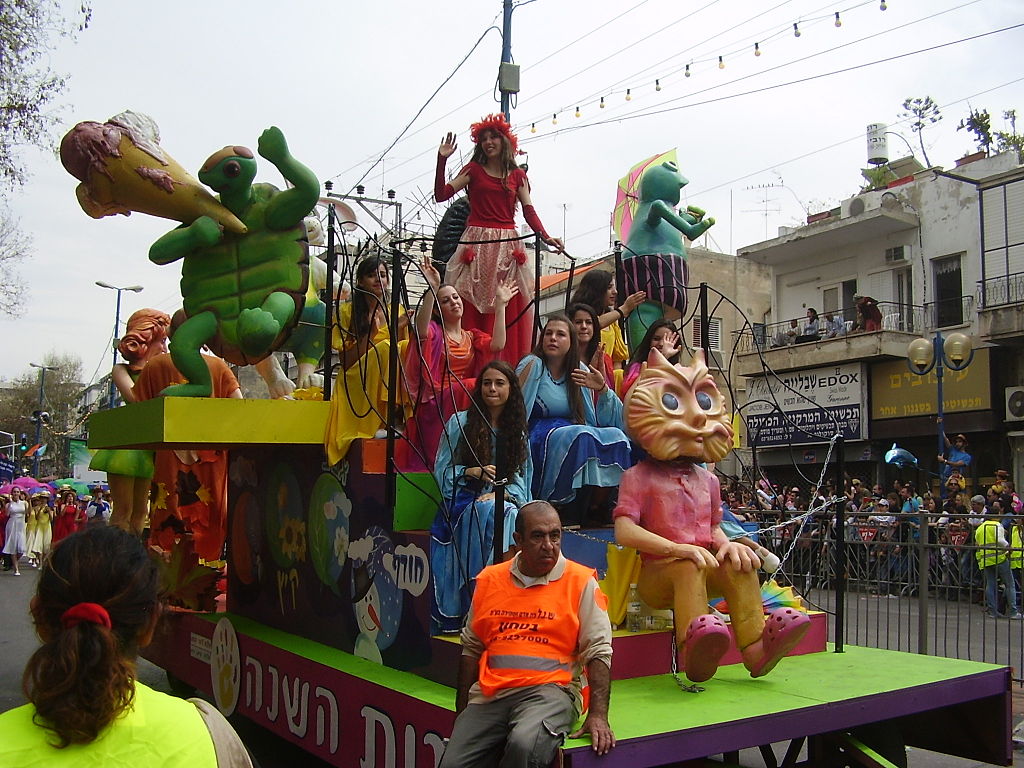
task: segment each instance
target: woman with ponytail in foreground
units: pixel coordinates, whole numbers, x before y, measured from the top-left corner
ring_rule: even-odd
[[[30,610],[42,645],[30,658],[23,677],[23,690],[30,703],[0,715],[0,766],[99,766],[113,765],[206,767],[253,766],[243,744],[224,718],[211,705],[199,700],[182,700],[152,690],[136,680],[136,653],[151,640],[160,614],[156,568],[137,537],[114,527],[93,527],[62,540],[44,562]]]

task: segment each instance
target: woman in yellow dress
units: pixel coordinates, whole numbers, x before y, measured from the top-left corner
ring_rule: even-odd
[[[50,495],[47,491],[39,489],[32,493],[30,501],[30,507],[27,518],[27,550],[30,562],[34,567],[39,567],[51,548],[52,536],[52,527],[51,523],[52,513],[48,505]]]
[[[389,356],[393,339],[390,332],[390,306],[388,264],[377,255],[361,260],[356,269],[356,277],[352,300],[341,304],[333,325],[331,346],[340,352],[341,367],[332,390],[330,412],[325,437],[325,446],[330,464],[336,464],[345,457],[354,439],[386,436],[382,434],[387,418]],[[400,308],[396,324],[400,358],[408,344],[409,320],[404,308]],[[396,399],[401,405],[408,399],[401,395]]]

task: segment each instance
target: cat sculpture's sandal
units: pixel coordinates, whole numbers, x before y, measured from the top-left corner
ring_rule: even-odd
[[[693,618],[688,627],[684,649],[684,673],[689,680],[696,683],[703,682],[714,676],[722,658],[729,648],[731,637],[729,627],[717,616],[706,614]]]
[[[786,656],[798,644],[810,627],[810,618],[803,612],[787,607],[781,607],[772,612],[767,618],[760,642],[762,654],[757,661],[747,664],[751,677],[758,677],[768,674],[782,658]]]

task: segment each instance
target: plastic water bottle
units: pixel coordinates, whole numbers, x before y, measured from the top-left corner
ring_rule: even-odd
[[[627,606],[627,630],[632,633],[641,632],[642,622],[642,606],[636,583],[631,583],[630,587]]]

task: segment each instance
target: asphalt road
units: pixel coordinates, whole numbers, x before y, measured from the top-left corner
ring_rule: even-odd
[[[0,684],[0,712],[18,706],[25,702],[21,690],[21,676],[25,665],[38,643],[28,613],[28,606],[37,581],[37,571],[25,566],[20,577],[14,577],[13,572],[0,572]],[[232,722],[262,768],[292,768],[297,765],[319,768],[328,764],[313,758],[290,743],[272,735],[237,716]],[[913,749],[908,751],[908,765],[912,768],[974,768],[985,764]],[[161,669],[140,658],[138,669],[140,681],[153,688],[170,693],[166,677]],[[1014,724],[1020,724],[1024,716],[1024,693],[1015,690],[1013,705]],[[743,750],[740,764],[748,766],[764,765],[757,750]],[[1013,765],[1024,768],[1024,753],[1016,751]],[[878,611],[892,610],[893,602],[878,603]],[[856,620],[856,607],[851,612],[851,619]],[[877,601],[867,601],[869,606]]]

